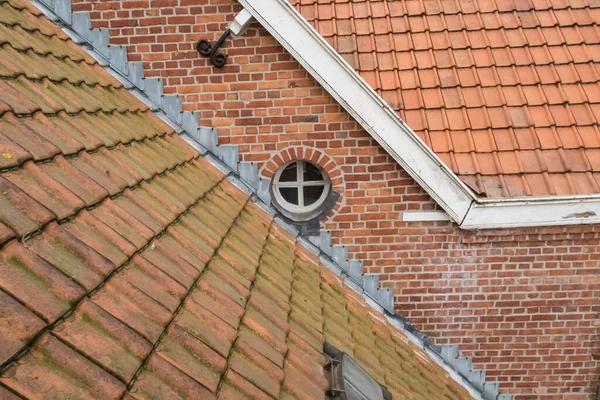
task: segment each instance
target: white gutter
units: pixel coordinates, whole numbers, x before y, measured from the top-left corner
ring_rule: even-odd
[[[460,227],[468,229],[600,223],[600,195],[584,196],[520,198],[516,199],[484,199],[479,197],[455,174],[451,171],[396,113],[286,0],[237,0],[241,4],[344,108],[411,176],[445,211]],[[412,215],[410,220],[418,220]]]
[[[551,197],[545,198],[538,197],[525,200],[516,200],[502,201],[503,199],[496,201],[474,202],[460,226],[465,229],[480,229],[491,228],[547,226],[593,224],[600,223],[600,200],[597,196],[583,199],[574,196],[569,198],[557,199]]]

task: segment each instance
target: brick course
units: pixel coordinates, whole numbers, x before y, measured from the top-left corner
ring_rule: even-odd
[[[348,245],[351,258],[364,259],[367,273],[379,273],[386,285],[395,288],[397,309],[439,344],[456,343],[465,355],[474,357],[476,368],[485,369],[489,379],[501,381],[501,391],[513,394],[519,399],[592,399],[598,383],[600,270],[600,226],[556,227],[514,230],[462,231],[450,222],[409,223],[400,221],[401,212],[438,209],[433,201],[307,73],[264,29],[254,23],[246,36],[226,41],[222,51],[230,55],[226,67],[218,71],[193,48],[199,38],[216,41],[240,7],[231,0],[84,1],[74,1],[75,10],[91,11],[93,26],[110,28],[111,43],[127,45],[130,60],[143,61],[146,76],[164,77],[165,92],[181,94],[185,110],[199,110],[202,125],[219,127],[219,143],[239,145],[241,160],[258,162],[264,176],[270,176],[275,167],[268,162],[287,149],[299,147],[319,150],[335,164],[342,190],[336,211],[323,225],[332,232],[334,243]]]

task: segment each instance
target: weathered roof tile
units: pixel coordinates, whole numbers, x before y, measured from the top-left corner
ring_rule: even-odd
[[[154,399],[158,398],[185,399],[197,397],[197,398],[210,399],[216,398],[212,393],[200,384],[160,356],[153,354],[150,359],[145,369],[137,380],[132,390],[132,394],[138,399]]]
[[[52,393],[57,396],[63,398],[75,397],[83,399],[94,399],[99,397],[108,398],[116,398],[124,391],[125,386],[115,378],[74,350],[62,343],[52,335],[46,334],[39,339],[34,345],[29,359],[25,362],[18,364],[13,364],[5,374],[0,378],[0,382],[29,398],[36,398],[42,393]]]
[[[114,264],[56,223],[51,223],[44,231],[41,235],[31,238],[28,243],[28,248],[59,270],[87,289],[91,290],[104,280],[105,277],[115,268]]]
[[[0,362],[4,363],[19,351],[46,325],[43,320],[38,317],[18,302],[5,293],[0,291],[0,334],[2,338],[2,345],[0,345]]]
[[[70,315],[67,319],[55,328],[55,335],[75,348],[86,356],[93,359],[105,368],[125,381],[129,381],[133,376],[151,350],[151,344],[145,340],[117,319],[89,300],[84,300],[78,307],[74,314]]]
[[[39,229],[53,219],[53,215],[50,211],[34,200],[24,192],[1,175],[0,178],[0,221],[15,231],[20,238]]]
[[[30,251],[19,242],[13,241],[5,246],[0,256],[0,286],[47,322],[52,323],[60,316],[71,308],[74,303],[85,293],[82,287],[76,284],[66,276]]]
[[[60,220],[64,219],[73,215],[86,205],[84,202],[60,183],[48,175],[43,172],[43,170],[31,161],[24,164],[21,169],[4,173],[3,176],[29,195],[33,198],[37,199]]]
[[[157,350],[157,352],[161,357],[175,366],[214,393],[218,386],[221,376],[225,371],[228,362],[225,358],[175,323],[171,327],[166,337]]]
[[[139,289],[122,274],[118,274],[114,279],[112,279],[91,298],[96,304],[126,324],[141,335],[151,343],[155,343],[160,336],[163,330],[171,317],[171,312],[165,307]]]

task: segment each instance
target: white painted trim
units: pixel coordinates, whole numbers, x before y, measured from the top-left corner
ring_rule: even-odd
[[[448,221],[452,219],[446,212],[442,211],[409,211],[402,213],[401,220],[407,222],[412,222],[435,221]]]
[[[246,32],[253,19],[252,15],[245,9],[241,11],[229,25],[228,27],[236,37],[243,36]]]
[[[411,176],[448,214],[461,228],[472,229],[600,223],[600,195],[558,197],[552,196],[512,199],[487,199],[477,196],[457,175],[453,173],[368,84],[360,76],[286,0],[238,0],[251,15],[315,78]],[[572,215],[582,212],[589,217],[579,218]]]
[[[593,224],[600,223],[600,199],[575,200],[577,199],[559,200],[550,198],[543,201],[536,199],[525,201],[495,202],[477,203],[473,204],[461,226],[466,229],[504,228],[567,225]]]

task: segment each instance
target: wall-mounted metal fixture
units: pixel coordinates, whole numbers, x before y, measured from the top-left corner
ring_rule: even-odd
[[[245,9],[241,11],[229,25],[228,29],[227,29],[213,46],[208,40],[202,39],[196,43],[196,48],[200,55],[210,57],[210,60],[213,65],[218,68],[222,68],[226,63],[228,55],[219,52],[219,49],[230,34],[232,34],[237,37],[243,35],[246,31],[249,25],[253,20],[252,15]]]
[[[211,62],[214,66],[218,68],[222,68],[226,63],[227,59],[227,55],[219,52],[219,48],[227,38],[232,32],[230,29],[227,29],[217,41],[213,47],[208,40],[203,39],[197,42],[196,48],[199,53],[204,56],[209,56]]]

